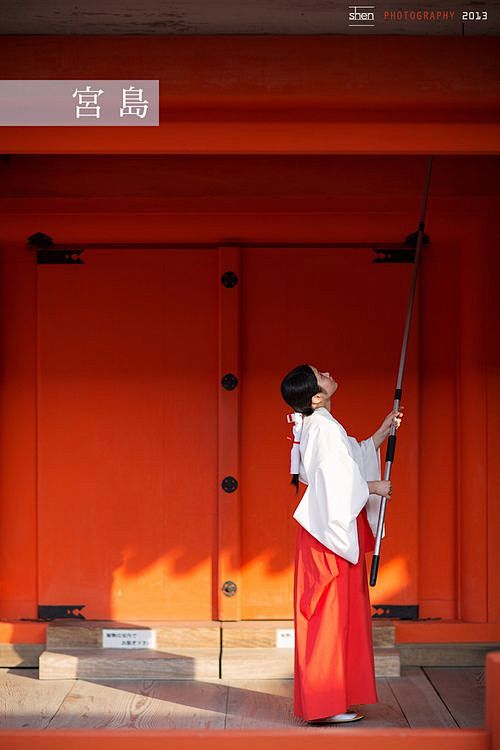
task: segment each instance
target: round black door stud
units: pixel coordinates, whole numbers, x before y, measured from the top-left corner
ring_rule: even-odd
[[[238,384],[238,379],[235,375],[231,373],[226,373],[221,380],[222,387],[227,390],[231,390],[235,389]]]
[[[226,271],[221,277],[221,281],[224,286],[228,288],[234,287],[238,282],[238,277],[235,272],[230,271]]]
[[[224,594],[229,597],[233,596],[236,592],[237,591],[237,587],[236,583],[230,580],[226,581],[225,581],[221,588]]]
[[[233,492],[237,489],[238,485],[237,481],[234,477],[230,476],[226,476],[222,481],[221,485],[224,491],[229,493]]]

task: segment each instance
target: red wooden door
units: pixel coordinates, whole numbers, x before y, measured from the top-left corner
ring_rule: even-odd
[[[216,494],[217,446],[213,438],[217,416],[217,319],[216,254],[205,251],[86,251],[84,265],[38,265],[38,499],[39,604],[85,605],[82,614],[89,619],[103,618],[212,619],[212,570],[216,532]]]
[[[413,265],[373,263],[374,253],[368,249],[247,250],[243,256],[242,399],[241,434],[242,474],[242,619],[293,618],[293,565],[296,523],[292,515],[298,501],[289,483],[290,428],[284,416],[291,411],[281,399],[279,387],[283,375],[299,363],[311,363],[331,372],[340,385],[332,400],[332,412],[352,436],[363,439],[373,434],[392,407]],[[418,303],[417,299],[407,358],[402,400],[408,417],[397,450],[392,476],[395,488],[387,519],[377,588],[370,590],[372,603],[394,602],[406,604],[418,604],[416,574],[418,537],[417,490],[418,418]],[[385,443],[381,452],[383,472]]]
[[[286,250],[242,250],[240,264],[241,326],[232,332],[240,336],[241,368],[239,383],[239,466],[227,465],[227,473],[236,475],[239,490],[226,496],[220,489],[220,434],[219,383],[220,313],[218,297],[221,293],[219,257],[216,251],[88,251],[83,265],[38,265],[38,463],[40,604],[83,605],[86,618],[245,619],[291,618],[296,498],[289,484],[289,428],[278,388],[283,375],[299,362],[311,362],[334,373],[340,387],[332,400],[332,412],[359,440],[372,434],[392,405],[412,266],[408,264],[374,264],[371,250]],[[409,418],[393,472],[395,487],[405,487],[392,507],[375,598],[382,603],[397,591],[399,604],[418,602],[415,576],[417,548],[417,420]],[[409,415],[417,415],[418,300],[405,373],[403,402]],[[219,590],[227,577],[237,584],[237,593],[226,599]]]

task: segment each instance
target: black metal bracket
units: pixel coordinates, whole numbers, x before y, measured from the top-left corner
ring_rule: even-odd
[[[37,250],[37,264],[84,264],[84,261],[78,257],[82,251],[70,252],[50,250]]]
[[[77,250],[56,250],[52,248],[54,244],[51,237],[39,232],[28,237],[27,242],[28,245],[35,248],[37,252],[37,264],[85,264],[79,257],[84,251],[83,249]]]
[[[408,235],[400,247],[394,247],[389,249],[377,248],[373,248],[373,252],[380,256],[372,261],[375,263],[414,263],[415,259],[417,239],[418,239],[418,231]],[[422,242],[423,246],[429,244],[430,240],[429,236],[423,233]]]
[[[419,605],[405,605],[383,604],[373,604],[372,607],[376,610],[381,610],[372,615],[372,619],[380,619],[384,618],[393,619],[401,619],[416,620],[418,619]]]
[[[415,257],[415,249],[409,248],[402,248],[398,250],[394,249],[390,250],[374,249],[375,253],[380,256],[373,260],[373,263],[414,263]]]
[[[60,618],[73,619],[87,619],[78,611],[82,609],[87,605],[84,604],[80,605],[38,605],[38,619],[56,619]]]

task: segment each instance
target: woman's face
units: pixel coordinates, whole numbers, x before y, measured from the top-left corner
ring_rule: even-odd
[[[338,384],[328,371],[321,371],[314,366],[310,365],[316,376],[318,384],[322,387],[325,392],[326,393],[317,395],[324,395],[325,399],[329,399],[338,388]]]

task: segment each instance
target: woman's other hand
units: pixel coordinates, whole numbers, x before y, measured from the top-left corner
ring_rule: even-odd
[[[389,480],[374,480],[367,483],[371,494],[377,494],[390,500],[392,492],[392,482]]]

